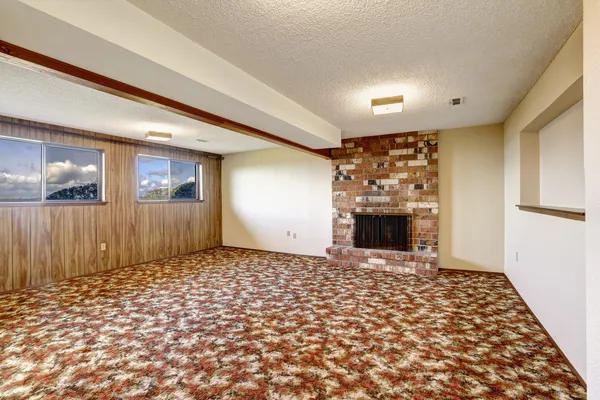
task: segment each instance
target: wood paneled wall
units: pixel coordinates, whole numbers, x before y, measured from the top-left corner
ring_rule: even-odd
[[[221,245],[221,160],[203,157],[200,153],[180,152],[175,149],[141,146],[138,142],[120,138],[114,139],[128,143],[106,140],[110,136],[3,117],[0,116],[0,135],[32,139],[102,149],[105,153],[105,187],[107,205],[65,206],[58,205],[11,207],[0,205],[0,292],[27,287],[107,270],[219,246]],[[138,204],[136,196],[136,157],[139,153],[195,161],[202,164],[204,202],[157,204]],[[21,123],[31,127],[8,125],[6,121]],[[106,243],[106,251],[101,251],[101,243]],[[61,131],[78,134],[60,134]]]

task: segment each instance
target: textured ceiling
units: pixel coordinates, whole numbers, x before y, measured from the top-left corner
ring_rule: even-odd
[[[340,128],[346,137],[435,128],[441,129],[502,122],[528,91],[582,19],[582,0],[328,0],[128,0],[133,4]],[[370,98],[397,95],[405,95],[405,110],[402,114],[373,116],[370,109]],[[465,105],[452,108],[447,102],[454,97],[466,97]]]
[[[0,62],[0,114],[15,117],[142,140],[148,130],[173,133],[173,139],[167,144],[220,154],[224,154],[278,147],[274,144],[191,119],[163,110],[131,101],[3,62]],[[208,143],[197,143],[196,138],[208,140]]]

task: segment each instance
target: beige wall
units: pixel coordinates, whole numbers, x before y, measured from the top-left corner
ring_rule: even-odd
[[[232,246],[307,255],[326,256],[325,249],[332,244],[332,196],[331,161],[289,149],[280,148],[226,155],[222,163],[223,244],[227,246]]]
[[[519,147],[520,155],[519,159],[520,175],[520,198],[517,204],[530,205],[540,205],[540,155],[539,132],[524,132],[519,133]]]
[[[439,131],[439,197],[440,217],[439,248],[439,267],[446,268],[502,272],[504,268],[504,230],[503,129],[502,124]]]
[[[523,180],[533,175],[539,186],[539,174],[528,174],[523,168],[528,168],[528,160],[522,159],[523,132],[535,132],[580,100],[573,97],[577,90],[571,90],[581,84],[583,72],[583,30],[581,25],[573,34],[539,80],[504,124],[505,233],[505,273],[530,307],[581,375],[586,377],[585,314],[585,222],[519,211],[515,206],[523,201]],[[539,168],[539,157],[536,164]]]
[[[597,247],[600,242],[600,158],[597,153],[600,148],[600,27],[600,2],[596,0],[584,0],[584,18],[586,22],[584,29],[584,91],[585,95],[584,110],[584,153],[586,204],[586,263],[587,303],[587,367],[588,399],[600,399],[600,252]]]
[[[585,208],[584,162],[583,153],[583,101],[581,101],[539,131],[540,189],[540,204],[548,206]]]

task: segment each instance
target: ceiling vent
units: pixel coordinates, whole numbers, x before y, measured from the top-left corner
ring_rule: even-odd
[[[196,141],[202,143],[206,143],[209,141],[207,140],[202,139],[198,138],[197,138]]]
[[[449,104],[453,106],[457,106],[463,104],[464,102],[464,98],[460,98],[461,97],[457,98],[452,98],[449,102]]]

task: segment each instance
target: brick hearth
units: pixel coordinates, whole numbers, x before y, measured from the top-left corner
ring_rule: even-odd
[[[425,252],[406,252],[386,250],[374,250],[335,245],[327,248],[328,262],[333,265],[375,269],[373,270],[403,273],[414,273],[426,276],[435,276],[437,273],[437,254]]]
[[[333,264],[397,272],[435,276],[437,271],[438,227],[438,160],[437,131],[422,131],[389,135],[347,139],[343,140],[341,148],[332,150],[333,194],[333,246],[327,249],[329,262]],[[354,214],[360,212],[384,214],[393,213],[407,213],[413,216],[410,248],[409,252],[354,248]]]

